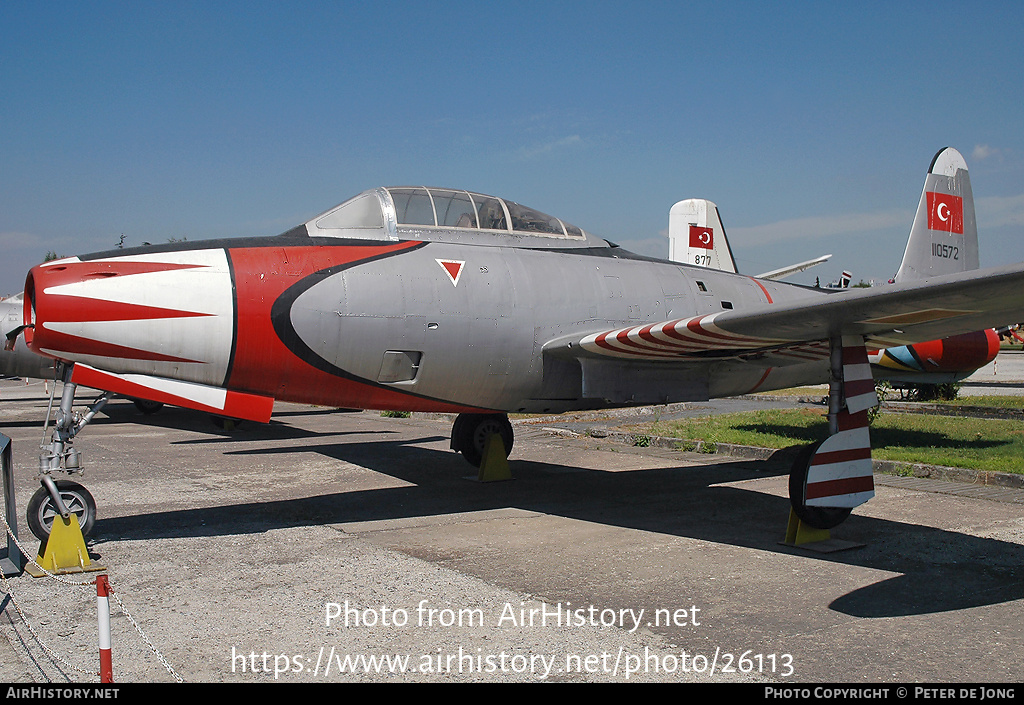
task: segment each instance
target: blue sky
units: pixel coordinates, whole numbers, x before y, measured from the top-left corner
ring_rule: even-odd
[[[0,295],[20,291],[26,271],[50,250],[66,255],[150,242],[277,234],[367,188],[391,183],[451,186],[499,195],[550,213],[643,254],[666,256],[668,210],[679,199],[702,196],[718,203],[741,271],[753,274],[831,252],[834,260],[793,280],[834,279],[844,267],[863,279],[884,279],[896,272],[931,157],[943,146],[958,147],[969,163],[977,206],[983,266],[1024,259],[1024,4],[1010,3],[365,2],[4,2],[0,17]]]

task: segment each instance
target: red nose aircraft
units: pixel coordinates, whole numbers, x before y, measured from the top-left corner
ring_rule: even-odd
[[[881,350],[868,354],[875,380],[887,380],[902,384],[946,384],[960,381],[995,359],[1000,349],[1000,337],[996,330],[989,329],[938,340]]]
[[[1024,302],[1024,265],[979,270],[974,208],[966,164],[957,150],[945,149],[932,160],[900,271],[890,287],[832,290],[808,287],[635,255],[568,223],[511,201],[462,190],[419,187],[380,188],[367,191],[277,237],[180,243],[99,253],[49,262],[31,269],[25,285],[25,337],[33,351],[66,362],[64,394],[42,470],[33,530],[45,533],[47,516],[66,511],[60,491],[88,506],[92,500],[80,485],[56,487],[51,475],[78,469],[72,438],[84,424],[70,411],[76,384],[240,418],[268,421],[275,400],[345,407],[458,413],[451,446],[478,464],[486,437],[498,432],[508,453],[513,441],[507,412],[553,412],[699,400],[813,383],[830,382],[830,437],[797,461],[791,476],[791,504],[801,520],[813,526],[832,527],[874,494],[866,410],[876,403],[867,352],[984,330],[1017,319]]]

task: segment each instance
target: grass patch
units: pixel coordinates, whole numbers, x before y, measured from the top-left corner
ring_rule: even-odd
[[[636,447],[650,447],[651,443],[651,436],[647,435],[639,434],[634,436],[633,445]]]
[[[1024,409],[1024,397],[1020,396],[1002,395],[987,395],[985,396],[961,396],[954,400],[936,400],[928,403],[935,403],[955,407],[959,406],[970,407],[972,406],[1002,409]]]
[[[1024,410],[1024,396],[1004,395],[979,395],[977,396],[959,396],[953,400],[930,400],[926,403],[942,404],[953,407],[961,406],[968,407],[972,406],[1002,409],[1019,409]],[[801,387],[756,393],[757,395],[772,396],[823,398],[828,397],[828,387]],[[887,397],[887,401],[902,401],[896,391],[890,391]]]
[[[781,389],[755,393],[755,395],[772,396],[801,397],[805,396],[812,397],[820,397],[828,395],[828,385],[814,387],[797,387]]]
[[[873,457],[882,459],[1024,474],[1024,429],[1018,421],[882,413],[871,427]],[[651,434],[694,440],[778,448],[823,440],[828,434],[826,418],[821,410],[763,410],[657,423],[651,429]]]

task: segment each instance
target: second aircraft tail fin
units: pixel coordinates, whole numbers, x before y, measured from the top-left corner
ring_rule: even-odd
[[[669,257],[671,261],[711,268],[736,273],[737,269],[716,204],[705,199],[687,199],[672,205],[669,216]]]
[[[669,260],[676,262],[706,267],[734,273],[738,272],[727,236],[716,204],[706,199],[687,199],[672,205],[669,218]],[[832,255],[823,256],[754,276],[759,279],[781,279],[791,274],[797,273],[828,260]]]

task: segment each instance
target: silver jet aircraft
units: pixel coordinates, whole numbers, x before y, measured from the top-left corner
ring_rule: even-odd
[[[0,342],[6,342],[0,350],[0,376],[27,377],[46,380],[54,378],[56,361],[48,357],[43,357],[29,350],[20,334],[24,308],[23,297],[20,293],[0,301]],[[10,339],[6,339],[7,334],[16,331]]]
[[[966,164],[957,150],[944,149],[933,158],[895,285],[868,289],[819,289],[636,255],[570,224],[508,200],[461,190],[418,187],[377,188],[361,194],[276,237],[179,243],[106,252],[48,262],[31,269],[25,287],[25,337],[33,351],[67,362],[63,395],[50,446],[43,460],[33,529],[45,534],[47,517],[67,510],[50,475],[79,466],[72,439],[84,424],[71,411],[76,384],[240,418],[268,421],[275,400],[345,407],[458,413],[450,445],[478,465],[487,436],[498,432],[508,453],[513,441],[508,412],[542,413],[693,401],[815,383],[830,382],[830,437],[801,454],[791,472],[791,502],[800,519],[814,527],[833,527],[873,494],[867,409],[877,404],[866,350],[911,344],[994,327],[1019,319],[1024,300],[1024,264],[979,270],[974,207]],[[63,481],[76,504],[95,507],[84,487]]]

